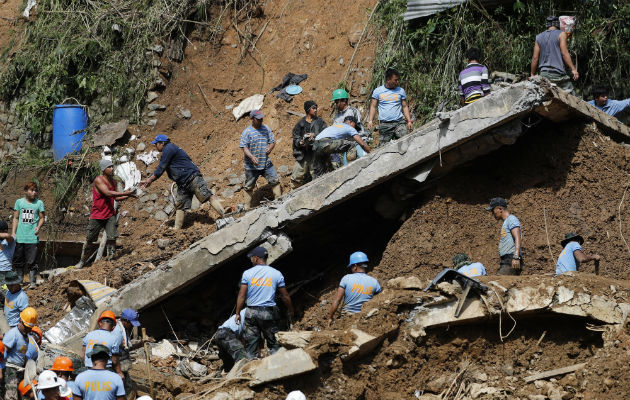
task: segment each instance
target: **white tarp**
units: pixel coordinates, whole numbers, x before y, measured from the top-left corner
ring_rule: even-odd
[[[141,173],[134,162],[130,161],[122,163],[115,168],[115,175],[121,178],[124,182],[124,187],[123,191],[129,190],[135,188],[139,183],[141,179]]]
[[[235,120],[239,119],[244,115],[248,113],[253,110],[260,110],[263,106],[264,99],[264,95],[260,94],[256,94],[245,99],[237,106],[232,110]]]

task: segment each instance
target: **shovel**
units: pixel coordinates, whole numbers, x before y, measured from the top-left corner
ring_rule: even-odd
[[[35,400],[39,397],[35,386],[33,382],[37,376],[37,369],[35,361],[29,359],[26,363],[24,370],[24,380],[26,385],[31,385]]]

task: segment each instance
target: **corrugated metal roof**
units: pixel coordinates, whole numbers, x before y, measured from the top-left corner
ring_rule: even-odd
[[[407,5],[407,10],[404,14],[404,20],[408,21],[414,19],[431,15],[462,4],[469,0],[408,0]],[[480,0],[481,3],[485,5],[495,5],[501,3],[511,2],[513,1],[501,0]]]

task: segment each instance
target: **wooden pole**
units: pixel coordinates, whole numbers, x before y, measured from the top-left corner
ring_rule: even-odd
[[[155,398],[154,391],[153,382],[151,376],[151,372],[150,355],[149,348],[147,340],[146,328],[142,327],[142,339],[144,343],[144,350],[146,359],[146,363],[147,377],[149,381],[150,385],[150,393],[152,398]]]

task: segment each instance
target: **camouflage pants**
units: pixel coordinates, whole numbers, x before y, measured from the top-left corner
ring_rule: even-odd
[[[197,175],[191,179],[183,186],[177,186],[176,199],[176,210],[189,210],[192,205],[192,199],[193,195],[198,199],[201,204],[209,200],[212,195],[212,193],[207,184],[201,175]]]
[[[335,153],[344,153],[354,147],[355,142],[354,140],[334,139],[320,139],[322,140],[315,141],[313,145],[313,149],[315,153],[313,163],[313,169],[314,177],[318,177],[332,170],[331,155]]]
[[[223,362],[223,368],[226,372],[230,371],[235,363],[242,359],[246,358],[246,352],[243,344],[235,332],[228,328],[219,328],[215,336],[215,342],[219,350],[219,356]]]
[[[277,307],[248,307],[245,316],[245,320],[243,330],[243,337],[245,344],[245,348],[247,352],[247,358],[251,359],[257,357],[258,353],[258,344],[261,333],[266,341],[269,350],[271,354],[275,353],[279,348],[275,335],[279,331],[278,324],[279,317]]]
[[[19,383],[23,378],[23,371],[19,371],[14,368],[8,366],[5,368],[4,383],[5,388],[5,393],[4,400],[17,400],[21,397],[19,397],[18,387]]]
[[[379,147],[393,140],[396,140],[401,138],[409,133],[404,120],[395,121],[387,122],[383,121],[379,122]]]

